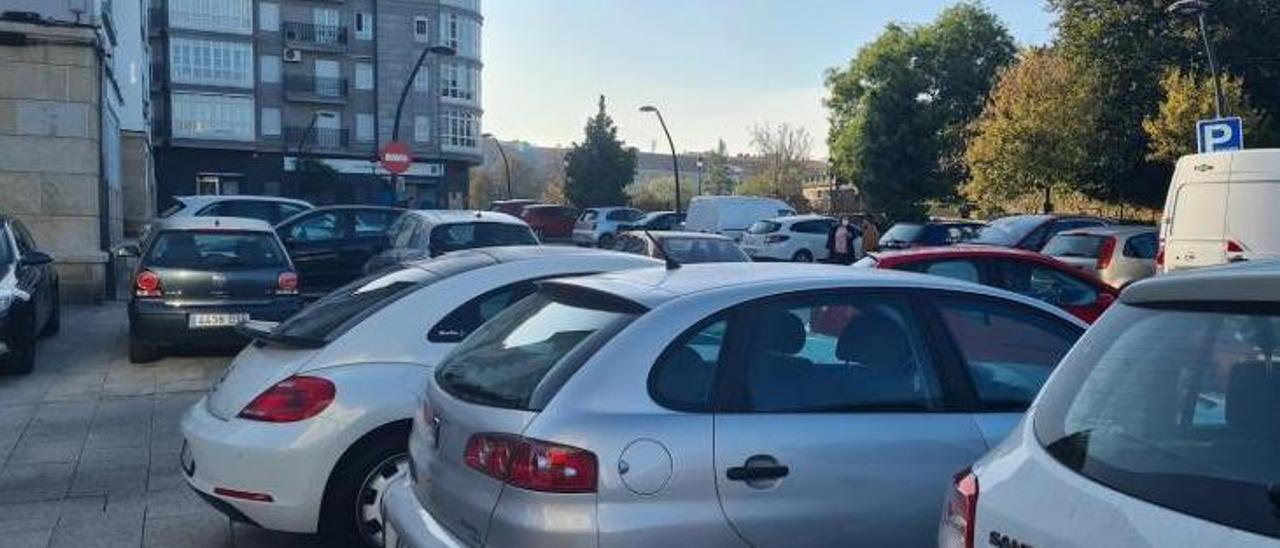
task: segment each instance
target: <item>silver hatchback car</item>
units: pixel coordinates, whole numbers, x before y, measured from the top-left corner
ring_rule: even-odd
[[[1085,329],[1079,321],[1039,301],[972,284],[899,272],[857,272],[830,266],[743,263],[645,269],[543,283],[539,292],[499,314],[460,344],[430,379],[410,438],[411,472],[398,478],[382,499],[388,547],[503,546],[549,547],[694,546],[814,547],[863,543],[920,548],[935,542],[937,515],[954,475],[1003,439],[1058,362]]]

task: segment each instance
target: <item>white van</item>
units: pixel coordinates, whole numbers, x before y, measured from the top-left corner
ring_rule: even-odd
[[[1280,149],[1260,149],[1236,152],[1190,155],[1179,159],[1169,190],[1160,231],[1161,247],[1157,259],[1161,272],[1256,259],[1280,257]]]
[[[742,196],[699,196],[692,199],[688,208],[685,224],[686,230],[700,232],[720,234],[739,241],[748,228],[757,221],[796,214],[795,210],[784,202],[773,198]]]

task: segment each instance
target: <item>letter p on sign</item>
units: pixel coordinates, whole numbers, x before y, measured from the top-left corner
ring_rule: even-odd
[[[1244,147],[1242,119],[1238,117],[1232,117],[1213,120],[1204,120],[1197,123],[1197,134],[1198,152],[1205,153],[1235,151],[1242,150]]]

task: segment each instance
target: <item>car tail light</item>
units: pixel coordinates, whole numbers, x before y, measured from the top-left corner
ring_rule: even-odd
[[[1162,238],[1159,243],[1158,249],[1155,260],[1158,269],[1162,269],[1165,265],[1166,259],[1166,244]]]
[[[291,271],[287,271],[279,274],[277,282],[277,286],[276,295],[298,295],[299,282],[297,274]]]
[[[940,548],[975,548],[976,510],[979,492],[978,478],[969,470],[965,470],[955,476],[953,486],[949,491],[939,529],[939,540],[938,544]]]
[[[1100,271],[1107,269],[1110,265],[1112,261],[1117,242],[1115,237],[1105,237],[1099,249],[1097,261],[1097,269]]]
[[[149,270],[142,270],[135,276],[135,296],[140,297],[161,297],[163,292],[159,275]]]
[[[270,503],[275,501],[270,494],[238,490],[221,487],[215,487],[214,492],[217,495],[256,502]]]
[[[1246,251],[1241,244],[1234,240],[1228,240],[1226,244],[1226,253],[1243,253]]]
[[[767,244],[780,243],[785,242],[789,240],[789,236],[785,235],[769,235],[765,237],[764,242]]]
[[[534,491],[554,493],[595,493],[597,486],[598,467],[596,456],[591,452],[573,447],[507,434],[483,433],[474,435],[468,441],[465,452],[465,461],[469,467],[512,486]]]
[[[285,423],[301,421],[316,416],[327,408],[335,398],[336,389],[332,382],[323,378],[302,376],[293,376],[278,383],[259,395],[240,412],[239,418],[265,422]]]

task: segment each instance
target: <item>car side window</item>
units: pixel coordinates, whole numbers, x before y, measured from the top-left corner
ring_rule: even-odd
[[[357,210],[352,213],[353,221],[353,233],[355,237],[368,237],[377,236],[386,233],[390,225],[396,220],[397,214],[391,211]]]
[[[624,234],[619,237],[614,246],[614,250],[640,255],[646,255],[646,247],[642,239],[634,235]]]
[[[1023,249],[1034,251],[1038,251],[1043,248],[1050,236],[1050,229],[1051,223],[1045,223],[1027,235],[1017,247]]]
[[[406,215],[403,219],[392,243],[394,248],[409,248],[413,238],[421,222],[416,216]]]
[[[981,407],[986,410],[1021,411],[1031,403],[1050,374],[1083,332],[1066,322],[1054,319],[1030,308],[992,300],[956,295],[932,299],[963,361]]]
[[[271,222],[277,219],[278,211],[273,203],[255,201],[240,200],[227,202],[228,206],[225,209],[228,216],[243,218],[256,219]]]
[[[316,242],[342,239],[344,236],[341,215],[335,211],[331,211],[310,216],[297,222],[290,226],[286,235],[288,240],[299,242]]]
[[[431,343],[455,343],[460,342],[486,322],[513,304],[536,292],[536,284],[532,281],[523,281],[493,290],[471,300],[456,309],[430,329],[427,338]]]
[[[278,222],[289,218],[306,210],[306,208],[297,204],[287,203],[276,203],[275,206],[276,210],[274,218],[269,221],[274,222]]]
[[[700,323],[675,341],[662,355],[651,371],[649,379],[649,391],[655,401],[668,408],[693,412],[710,410],[712,392],[717,369],[722,358],[729,322],[725,317],[717,317]]]
[[[26,253],[34,251],[38,249],[32,236],[25,226],[18,221],[14,220],[11,225],[14,230],[14,236],[18,246],[20,253]]]
[[[966,260],[949,260],[921,264],[923,268],[916,270],[922,273],[975,283],[980,283],[981,278],[979,268],[973,262]]]
[[[1092,286],[1069,275],[1050,268],[1019,261],[1001,261],[996,264],[1000,272],[1000,286],[1005,289],[1050,303],[1056,306],[1090,306],[1098,300],[1098,290]]]
[[[1123,251],[1125,257],[1149,260],[1154,260],[1158,252],[1158,239],[1155,233],[1138,234],[1130,238],[1126,242]]]
[[[751,313],[754,323],[748,337],[740,403],[750,412],[781,413],[883,411],[927,411],[943,406],[942,390],[924,338],[907,299],[901,296],[845,292],[761,303]]]

